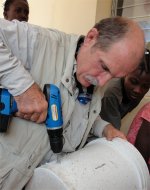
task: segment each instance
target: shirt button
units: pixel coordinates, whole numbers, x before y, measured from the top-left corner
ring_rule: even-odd
[[[67,84],[69,81],[68,77],[66,80]]]
[[[92,112],[95,114],[98,112],[95,110]]]

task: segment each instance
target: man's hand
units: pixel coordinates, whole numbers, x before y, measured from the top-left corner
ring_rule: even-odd
[[[21,95],[17,96],[14,97],[16,102],[17,102],[18,111],[16,114],[16,116],[29,120],[33,121],[37,123],[41,123],[45,121],[47,114],[48,103],[47,102],[44,95],[41,90],[38,86],[38,85],[34,83],[32,86],[23,93]]]
[[[126,136],[123,134],[125,133],[123,133],[117,129],[115,128],[110,124],[109,124],[104,128],[103,135],[108,139],[106,140],[111,140],[116,137],[123,138],[121,139],[127,140]]]

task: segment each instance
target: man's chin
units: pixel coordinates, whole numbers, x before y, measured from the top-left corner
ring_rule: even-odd
[[[86,88],[90,86],[91,85],[92,85],[89,80],[88,80],[84,77],[79,79],[82,79],[79,81],[82,86]]]
[[[91,85],[88,81],[84,80],[80,82],[82,86],[86,88],[90,86]]]
[[[143,98],[135,96],[134,96],[132,95],[128,98],[132,101],[139,101]]]
[[[85,81],[90,85],[88,86],[92,85],[97,86],[98,84],[98,80],[94,77],[90,75],[86,75],[85,77]]]
[[[82,84],[82,86],[87,88],[88,87],[91,85],[89,82],[85,82],[87,83]]]

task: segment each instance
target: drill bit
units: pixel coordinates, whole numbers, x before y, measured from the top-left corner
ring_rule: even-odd
[[[61,162],[61,153],[57,153],[56,156],[57,156],[56,161],[56,162],[60,164]]]

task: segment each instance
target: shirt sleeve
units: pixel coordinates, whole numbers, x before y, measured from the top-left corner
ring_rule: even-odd
[[[146,103],[148,104],[145,104],[142,108],[140,112],[141,112],[141,117],[147,121],[150,122],[150,103]]]
[[[102,104],[101,111],[100,115],[102,119],[112,124],[115,128],[120,129],[121,125],[121,116],[119,110],[119,103],[116,97],[106,97],[104,96],[102,100]]]
[[[150,122],[150,103],[148,103],[144,105],[138,112],[132,122],[130,127],[129,128],[128,135],[127,133],[127,138],[130,143],[135,144],[136,138],[139,130],[142,124],[144,118],[145,120]]]
[[[28,89],[34,82],[29,72],[25,69],[20,60],[16,59],[18,58],[14,56],[4,42],[0,38],[0,83],[3,87],[8,89],[10,93],[14,96],[18,95],[22,93]]]
[[[111,124],[105,121],[99,116],[98,117],[95,122],[91,131],[91,133],[98,137],[102,137],[102,134],[104,129],[106,125]]]

